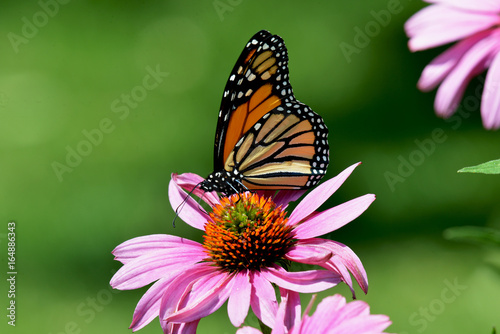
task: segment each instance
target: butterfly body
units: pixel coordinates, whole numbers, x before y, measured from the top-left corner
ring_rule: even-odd
[[[289,81],[288,56],[283,40],[278,36],[265,31],[260,31],[251,38],[234,66],[224,91],[216,132],[214,155],[214,171],[200,184],[200,188],[206,191],[217,191],[227,195],[247,190],[306,189],[316,185],[325,173],[329,162],[328,131],[321,117],[295,98]]]

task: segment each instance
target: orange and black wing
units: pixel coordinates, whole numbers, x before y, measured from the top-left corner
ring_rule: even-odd
[[[260,31],[251,38],[234,66],[224,91],[216,132],[214,158],[214,171],[224,170],[230,174],[239,176],[243,185],[248,189],[304,189],[315,185],[325,173],[329,162],[328,131],[321,117],[304,104],[295,99],[289,79],[287,50],[281,37],[273,35],[266,31]]]

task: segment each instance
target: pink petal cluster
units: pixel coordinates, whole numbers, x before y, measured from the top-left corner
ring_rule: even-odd
[[[300,317],[300,299],[297,293],[289,292],[284,294],[278,310],[275,325],[271,334],[308,334],[312,333],[333,334],[387,334],[383,331],[392,324],[387,315],[376,315],[370,314],[369,305],[362,301],[353,301],[347,304],[345,298],[339,294],[324,298],[318,305],[314,314],[310,316],[307,314],[311,308],[312,300],[302,319]],[[249,327],[243,327],[236,332],[236,334],[263,334],[259,330]]]
[[[369,288],[366,273],[358,257],[350,248],[338,242],[316,237],[335,230],[352,221],[368,208],[375,198],[372,194],[362,196],[321,212],[315,212],[342,184],[358,164],[355,164],[311,191],[297,206],[289,216],[288,223],[295,226],[294,237],[298,241],[286,253],[285,260],[316,265],[325,268],[291,273],[277,265],[253,271],[245,270],[231,273],[220,269],[207,259],[208,255],[202,244],[172,235],[152,235],[135,238],[120,244],[113,252],[115,259],[123,263],[123,267],[114,275],[110,283],[113,288],[124,290],[136,289],[155,282],[143,296],[136,307],[130,327],[135,331],[141,329],[159,315],[161,325],[165,333],[195,333],[199,320],[220,308],[228,300],[228,314],[233,326],[241,326],[250,308],[263,323],[273,328],[278,307],[273,283],[283,289],[304,293],[314,293],[328,289],[343,281],[354,291],[351,274],[364,292]],[[196,187],[202,178],[194,174],[174,175],[169,186],[170,205],[175,209],[182,205],[178,216],[193,227],[202,230],[210,217],[193,198],[187,197],[186,191],[191,191],[212,206],[220,202],[217,193],[204,193]],[[273,199],[277,205],[285,206],[303,192],[281,192]]]
[[[426,66],[418,82],[418,87],[423,91],[429,91],[440,85],[437,92],[434,107],[438,115],[447,118],[456,110],[471,79],[489,68],[486,78],[482,95],[481,114],[484,128],[497,130],[500,126],[500,1],[488,0],[427,0],[431,5],[423,9],[410,18],[405,25],[406,33],[410,39],[408,44],[411,51],[423,50],[447,44],[453,42],[457,42]]]

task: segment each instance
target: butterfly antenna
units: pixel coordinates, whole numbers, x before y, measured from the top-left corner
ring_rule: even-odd
[[[232,189],[236,195],[237,194],[241,192],[229,182],[226,182]]]
[[[244,191],[248,191],[252,192],[248,189],[249,188],[245,186],[240,180],[236,179],[235,181],[239,184]],[[240,192],[239,190],[238,192]]]
[[[185,205],[187,201],[191,196],[194,191],[198,188],[203,181],[202,181],[194,186],[192,190],[188,193],[184,199],[178,206],[175,211],[175,213],[176,213],[172,223],[174,228],[175,228],[175,221],[179,215],[179,213],[182,209],[184,205]]]

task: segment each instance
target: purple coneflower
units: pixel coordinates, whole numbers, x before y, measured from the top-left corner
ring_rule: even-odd
[[[410,39],[408,44],[411,51],[419,51],[447,44],[453,42],[457,42],[427,65],[419,79],[418,86],[422,91],[430,91],[439,85],[434,105],[437,114],[445,118],[451,116],[457,108],[467,86],[471,79],[484,71],[488,69],[482,95],[481,111],[483,126],[488,129],[496,129],[500,127],[500,8],[500,1],[482,0],[473,1],[467,0],[426,0],[433,4],[423,9],[410,18],[405,25],[406,32]]]
[[[313,190],[300,202],[288,217],[285,210],[289,201],[295,199],[304,192],[281,191],[273,198],[267,193],[244,193],[221,198],[215,193],[204,193],[196,186],[204,179],[194,174],[173,175],[169,188],[170,203],[175,210],[183,204],[178,216],[193,227],[205,231],[203,244],[172,235],[152,235],[135,238],[122,243],[113,252],[115,259],[124,264],[111,280],[112,287],[120,290],[136,289],[156,281],[142,297],[135,310],[131,327],[134,331],[140,329],[159,316],[161,325],[165,333],[195,333],[199,320],[220,308],[228,300],[228,314],[233,325],[239,327],[247,316],[249,307],[266,326],[273,327],[278,305],[273,283],[281,288],[302,293],[314,293],[328,289],[343,281],[354,291],[350,272],[364,292],[369,288],[365,271],[359,259],[351,249],[338,242],[316,237],[335,230],[352,221],[368,208],[375,198],[372,194],[362,196],[321,212],[315,212],[343,183],[358,164],[355,164]],[[291,262],[319,265],[322,269],[293,272],[286,270]],[[191,191],[211,206],[212,212],[208,213],[191,197],[186,198],[186,191]]]
[[[338,294],[324,298],[318,305],[314,314],[310,316],[308,314],[311,308],[314,297],[311,301],[305,312],[304,317],[300,318],[300,300],[297,293],[289,291],[284,293],[278,310],[274,327],[271,334],[309,334],[313,333],[330,334],[387,334],[383,332],[391,323],[387,315],[376,315],[370,314],[370,309],[368,303],[361,301],[354,301],[347,303],[345,298]],[[263,334],[260,330],[255,329],[251,327],[243,327],[236,332],[236,334]]]

